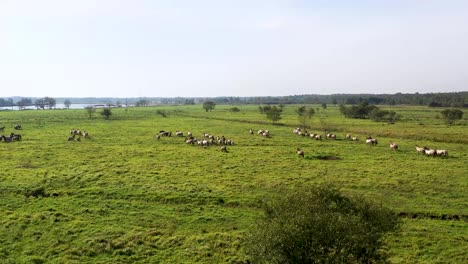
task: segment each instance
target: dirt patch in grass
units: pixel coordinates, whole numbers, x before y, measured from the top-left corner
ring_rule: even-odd
[[[315,155],[311,157],[311,159],[328,160],[341,160],[342,158],[338,156],[329,154],[317,154],[319,155]]]

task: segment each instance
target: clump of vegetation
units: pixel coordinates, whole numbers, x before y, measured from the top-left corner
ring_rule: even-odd
[[[211,101],[207,101],[203,103],[203,110],[204,108],[206,112],[214,110],[214,109],[216,105],[216,103]]]
[[[151,101],[144,99],[140,99],[142,100],[137,100],[139,101],[135,102],[135,106],[138,107],[145,107],[149,106],[150,102]]]
[[[64,106],[68,109],[69,109],[72,103],[71,102],[69,99],[66,99],[64,102]]]
[[[283,106],[282,105],[276,106],[267,105],[265,106],[259,106],[260,113],[265,114],[267,119],[271,120],[273,123],[273,124],[282,119],[281,115],[283,110]]]
[[[161,116],[163,117],[167,117],[167,113],[165,111],[161,110],[157,110],[156,113]]]
[[[398,230],[400,221],[396,213],[378,204],[367,201],[363,199],[347,197],[337,190],[329,186],[321,186],[308,189],[303,189],[293,192],[280,195],[263,206],[264,214],[247,236],[246,251],[254,263],[365,263],[384,262],[387,258],[383,249],[384,243],[383,238],[385,234]]]
[[[86,108],[85,106],[85,109],[87,113],[89,119],[91,119],[93,115],[96,111],[96,109],[95,108],[91,106],[87,106]]]
[[[367,101],[360,104],[347,107],[341,103],[340,107],[340,111],[345,117],[349,118],[366,119],[370,119],[374,121],[386,121],[392,123],[400,119],[401,115],[398,114],[394,111],[381,110],[380,108],[374,105],[370,105]]]
[[[233,107],[228,110],[231,112],[240,112],[241,110],[237,107]]]
[[[367,119],[369,118],[369,114],[376,109],[378,109],[378,107],[374,105],[370,105],[366,102],[365,102],[358,105],[353,105],[349,107],[344,106],[346,105],[341,104],[339,108],[341,113],[346,117],[349,118]]]
[[[390,111],[377,109],[374,109],[369,115],[370,119],[377,122],[381,121],[385,121],[390,123],[394,123],[396,121],[400,120],[401,116],[394,111]]]
[[[49,195],[46,192],[45,188],[41,186],[37,187],[31,188],[29,188],[23,192],[26,197],[36,197],[36,198],[40,196],[42,197],[46,197]]]
[[[308,108],[305,106],[301,106],[296,109],[296,113],[298,114],[298,118],[300,123],[302,127],[308,127],[309,123],[311,119],[315,113],[315,110],[312,108]]]
[[[105,118],[104,119],[108,120],[112,114],[112,112],[110,108],[108,107],[109,108],[105,108],[101,111],[101,115]]]
[[[456,120],[458,120],[462,119],[463,115],[463,111],[458,109],[446,109],[442,111],[441,112],[441,113],[447,125],[452,125],[454,124]]]

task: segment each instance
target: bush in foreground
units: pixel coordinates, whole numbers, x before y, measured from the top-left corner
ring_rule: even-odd
[[[264,204],[264,214],[257,222],[256,226],[248,233],[246,241],[246,252],[252,259],[252,263],[386,263],[386,257],[383,240],[386,233],[398,230],[400,223],[398,216],[390,210],[378,204],[358,198],[347,197],[334,188],[327,186],[321,186],[297,191],[279,196]]]

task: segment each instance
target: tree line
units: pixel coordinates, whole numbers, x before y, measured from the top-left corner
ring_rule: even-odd
[[[345,94],[323,95],[299,95],[272,97],[258,97],[236,98],[229,97],[221,98],[215,98],[214,101],[220,104],[225,103],[235,103],[239,101],[249,104],[328,104],[337,105],[341,104],[350,105],[357,105],[365,102],[371,105],[417,105],[435,107],[468,107],[468,92],[455,92],[451,93],[432,93],[422,94],[418,93],[412,94],[405,94],[401,93],[393,94]]]
[[[22,98],[18,101],[14,102],[12,98],[6,98],[8,99],[0,98],[0,107],[11,107],[16,106],[20,109],[24,109],[29,106],[34,106],[38,109],[51,109],[56,107],[56,99],[49,97],[45,97],[43,98],[39,98],[35,100],[34,99],[34,103],[31,98]],[[69,101],[68,106],[67,106],[67,102],[64,103],[68,108],[71,103]]]
[[[435,107],[468,107],[468,92],[454,92],[450,93],[422,93],[406,94],[402,93],[390,94],[343,94],[321,95],[307,94],[301,95],[279,96],[245,97],[222,97],[204,98],[182,97],[167,98],[155,97],[133,98],[95,98],[91,97],[85,98],[73,98],[74,103],[90,104],[94,103],[113,104],[125,103],[126,105],[131,104],[137,104],[141,106],[146,106],[154,104],[168,104],[191,105],[199,103],[203,104],[204,102],[209,101],[219,105],[232,104],[257,104],[261,105],[294,104],[328,104],[337,105],[341,104],[350,105],[357,105],[366,102],[371,105],[421,105]],[[19,101],[24,99],[20,97],[15,97],[11,98],[0,98],[0,106],[5,107],[16,106]],[[61,103],[70,99],[64,98],[56,98],[57,102]]]

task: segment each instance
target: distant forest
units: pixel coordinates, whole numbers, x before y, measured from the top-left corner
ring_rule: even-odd
[[[175,97],[171,98],[153,97],[123,98],[95,98],[91,97],[81,98],[54,98],[58,104],[62,104],[67,100],[73,104],[97,104],[120,105],[134,105],[141,106],[173,104],[196,104],[211,101],[219,105],[226,104],[327,104],[332,104],[336,105],[340,104],[351,105],[366,103],[373,105],[422,105],[434,107],[468,107],[468,92],[454,92],[452,93],[430,93],[422,94],[418,93],[412,94],[405,94],[401,93],[393,94],[344,94],[322,95],[307,94],[303,95],[279,96],[249,97],[199,97],[195,98],[191,97]],[[0,98],[0,107],[7,107],[16,106],[18,102],[28,101],[33,102],[38,98],[16,97],[9,98]]]

